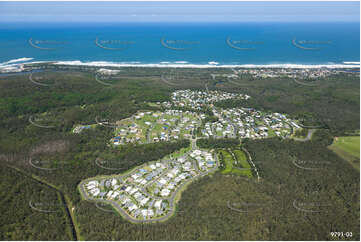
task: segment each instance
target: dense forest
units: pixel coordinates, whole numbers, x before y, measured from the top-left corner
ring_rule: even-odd
[[[331,240],[330,232],[353,232],[352,240],[359,240],[359,172],[327,148],[335,136],[342,135],[359,128],[359,79],[357,75],[343,74],[332,76],[320,81],[320,87],[303,86],[283,78],[253,79],[246,76],[232,82],[213,80],[210,75],[214,72],[229,73],[227,69],[212,70],[206,69],[182,69],[176,70],[149,68],[125,68],[118,79],[111,80],[112,86],[103,85],[95,80],[93,71],[80,70],[47,70],[33,74],[33,79],[50,85],[44,86],[31,82],[28,75],[0,76],[0,167],[2,176],[0,185],[2,209],[0,228],[1,240],[72,240],[76,229],[77,239],[96,240],[300,240]],[[183,192],[175,215],[165,223],[137,225],[128,222],[116,213],[98,209],[93,202],[82,201],[76,187],[81,180],[92,176],[114,174],[151,160],[159,159],[189,145],[188,140],[116,147],[109,146],[109,140],[114,134],[112,128],[100,125],[76,135],[71,131],[75,124],[95,124],[97,119],[106,120],[112,123],[129,116],[140,110],[152,110],[161,108],[148,103],[169,100],[170,93],[177,89],[205,90],[206,84],[209,89],[246,93],[252,97],[249,101],[226,101],[214,104],[223,107],[248,107],[285,113],[295,117],[307,118],[306,124],[323,124],[310,141],[300,142],[276,138],[259,140],[218,140],[199,139],[196,144],[204,148],[247,148],[260,172],[261,180],[217,172],[194,182]],[[35,213],[29,205],[29,199],[41,209],[57,211],[49,213]],[[74,225],[70,224],[63,195],[69,198],[68,204]],[[112,161],[108,163],[96,163],[100,160]],[[300,169],[301,164],[312,170]],[[168,83],[162,80],[161,76],[169,79]],[[209,114],[208,119],[215,118]]]
[[[208,139],[197,139],[197,146],[201,148],[213,149],[216,148],[228,148],[235,147],[240,144],[240,143],[239,139],[233,138],[225,138],[217,139],[212,138]]]

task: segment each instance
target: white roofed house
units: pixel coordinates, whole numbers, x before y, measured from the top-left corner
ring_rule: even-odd
[[[114,177],[111,182],[111,183],[113,187],[117,184],[117,181]]]
[[[147,214],[149,217],[153,217],[154,215],[154,213],[152,209],[148,209]]]
[[[167,189],[172,190],[176,187],[172,184],[168,184]]]
[[[88,185],[97,185],[95,186],[99,185],[99,182],[95,180],[94,181],[90,181],[89,180]]]
[[[129,185],[127,188],[126,186],[125,192],[129,193],[132,189],[131,185],[130,187]]]
[[[128,207],[129,211],[132,211],[138,209],[138,206],[134,204],[133,205],[132,203],[130,207]]]
[[[108,197],[106,198],[110,198],[113,193],[113,191],[112,190],[108,192],[106,196]]]
[[[96,186],[92,184],[91,185],[87,185],[87,189],[90,190],[91,190],[97,187],[98,186]]]
[[[163,200],[158,200],[154,203],[154,207],[158,209],[161,209],[162,201]]]
[[[127,197],[126,197],[122,200],[121,204],[122,202],[122,205],[124,205],[129,202],[131,202],[131,200]]]
[[[159,184],[160,182],[163,186],[164,185],[168,182],[163,178],[162,177],[159,181]]]
[[[115,191],[110,197],[111,199],[115,199],[120,193],[117,191]]]
[[[183,179],[179,176],[175,178],[174,181],[176,183],[178,183]]]
[[[144,210],[141,210],[142,215],[145,219],[146,218],[148,214],[148,210],[147,209],[142,209]]]
[[[131,195],[138,191],[140,189],[136,188],[134,188],[130,190],[129,193]]]
[[[150,198],[147,197],[145,198],[142,200],[141,199],[140,205],[143,206],[148,202]]]
[[[170,190],[168,189],[162,189],[161,193],[161,197],[162,196],[164,197],[169,196],[170,192]]]
[[[131,177],[136,180],[138,177],[139,179],[139,175],[135,174],[134,173]]]
[[[100,191],[100,189],[99,188],[95,188],[89,191],[93,196],[95,196],[99,195]]]

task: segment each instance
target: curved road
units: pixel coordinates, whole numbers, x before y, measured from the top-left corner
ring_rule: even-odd
[[[313,133],[317,130],[315,129],[309,129],[308,132],[307,136],[304,138],[298,138],[294,137],[293,139],[297,141],[303,142],[311,140]]]
[[[87,193],[84,189],[84,183],[88,180],[81,181],[79,184],[79,190],[82,195],[85,199],[90,200],[97,201],[105,203],[109,203],[114,206],[115,209],[124,217],[130,221],[134,223],[157,222],[166,220],[174,214],[175,210],[175,198],[176,196],[184,186],[190,183],[194,180],[202,177],[218,169],[219,165],[219,161],[216,155],[216,165],[215,167],[204,172],[199,171],[197,164],[193,161],[194,167],[199,174],[191,178],[183,183],[174,191],[170,197],[157,197],[150,194],[146,191],[146,187],[152,184],[155,180],[143,187],[136,185],[132,184],[132,186],[136,187],[143,193],[150,198],[155,199],[167,200],[169,203],[168,213],[160,218],[140,220],[132,217],[116,202],[112,200],[106,200],[89,197]],[[198,149],[196,143],[197,138],[191,140],[191,146],[192,150]],[[159,178],[166,176],[167,172],[170,168],[169,165],[168,167]],[[123,179],[126,175],[121,176],[116,176]],[[140,168],[147,165],[145,164],[139,167]],[[168,160],[168,165],[170,161],[172,160]],[[125,185],[125,183],[121,183]]]

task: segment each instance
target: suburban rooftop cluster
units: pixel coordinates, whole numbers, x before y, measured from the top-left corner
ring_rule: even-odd
[[[341,73],[346,71],[342,69],[319,68],[315,69],[317,68],[307,69],[308,68],[298,69],[282,68],[278,69],[266,68],[259,68],[255,69],[242,69],[234,70],[235,76],[232,78],[237,78],[243,74],[247,74],[251,75],[256,78],[268,78],[283,77],[303,79],[315,79],[327,77],[336,74]]]
[[[269,113],[258,111],[252,108],[237,108],[223,109],[214,105],[215,102],[235,98],[246,99],[251,98],[246,95],[214,91],[210,92],[183,90],[172,92],[171,103],[167,105],[164,111],[140,111],[128,118],[116,122],[115,130],[116,136],[112,141],[114,145],[129,143],[148,143],[162,141],[170,141],[180,139],[191,139],[191,146],[182,151],[169,157],[140,166],[121,175],[108,176],[107,178],[94,178],[86,180],[80,184],[80,189],[83,195],[88,199],[110,203],[127,219],[134,222],[140,222],[163,221],[173,214],[176,195],[180,193],[183,187],[194,179],[208,174],[219,167],[218,157],[213,151],[197,149],[196,138],[212,137],[217,138],[263,138],[276,135],[286,137],[292,128],[300,128],[296,122],[279,113]],[[184,106],[185,110],[179,110],[175,108]],[[203,107],[207,110],[203,113]]]
[[[171,102],[164,102],[163,105],[168,107],[172,105],[179,107],[186,107],[198,110],[200,110],[205,107],[214,102],[217,102],[229,99],[237,99],[235,98],[244,99],[248,99],[251,97],[245,94],[231,93],[220,91],[201,91],[183,90],[179,90],[172,93],[171,98]]]
[[[173,141],[182,139],[203,138],[251,138],[253,139],[277,136],[285,138],[291,134],[292,129],[300,129],[298,122],[290,119],[284,115],[279,113],[262,112],[252,108],[233,108],[225,109],[215,106],[213,103],[229,99],[250,99],[249,95],[229,93],[217,91],[203,92],[205,91],[179,90],[172,93],[171,102],[165,102],[161,103],[165,109],[164,111],[140,111],[128,118],[116,122],[114,126],[115,130],[115,136],[111,139],[112,145],[121,145],[129,143],[143,144],[164,141]],[[82,125],[74,127],[73,133],[80,133],[82,130],[94,127],[94,125]],[[189,108],[185,110],[175,109],[184,107]],[[208,120],[210,114],[215,117]]]
[[[179,190],[186,184],[198,177],[203,176],[216,169],[218,165],[215,157],[210,151],[193,149],[176,157],[162,161],[151,162],[136,168],[123,175],[118,175],[107,178],[92,179],[84,182],[81,186],[85,196],[89,199],[108,202],[114,206],[127,218],[134,222],[151,221],[163,220],[172,214],[175,197]]]
[[[207,122],[201,133],[207,137],[222,138],[226,137],[229,138],[234,138],[238,137],[243,138],[265,138],[275,136],[286,137],[291,134],[291,128],[300,128],[299,125],[284,115],[279,113],[264,113],[251,108],[233,108],[229,109],[213,109],[213,114],[217,117],[219,121],[211,123]]]
[[[229,93],[216,91],[207,93],[202,91],[179,90],[172,93],[172,101],[161,103],[168,108],[163,112],[159,111],[145,111],[139,112],[129,118],[119,121],[115,132],[116,136],[112,140],[113,145],[119,145],[127,143],[147,143],[163,141],[171,141],[180,139],[205,138],[265,138],[274,136],[285,137],[291,134],[291,128],[300,128],[296,121],[291,120],[282,114],[276,113],[267,113],[256,110],[252,108],[238,108],[224,109],[216,107],[211,103],[233,98],[250,99],[248,95]],[[202,108],[208,108],[219,121],[205,121],[208,114],[199,111],[195,112],[172,109],[177,107],[188,107],[190,110]]]
[[[145,112],[139,112],[131,117],[120,121],[116,130],[116,136],[112,139],[113,145],[119,145],[127,143],[147,143],[163,141],[169,141],[181,139],[188,139],[192,137],[193,130],[201,124],[201,118],[197,113],[189,111],[175,110],[170,109],[163,112],[158,111],[154,112],[149,111]]]

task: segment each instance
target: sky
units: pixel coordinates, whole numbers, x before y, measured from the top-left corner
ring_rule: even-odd
[[[360,22],[360,2],[4,2],[0,1],[0,22]]]

